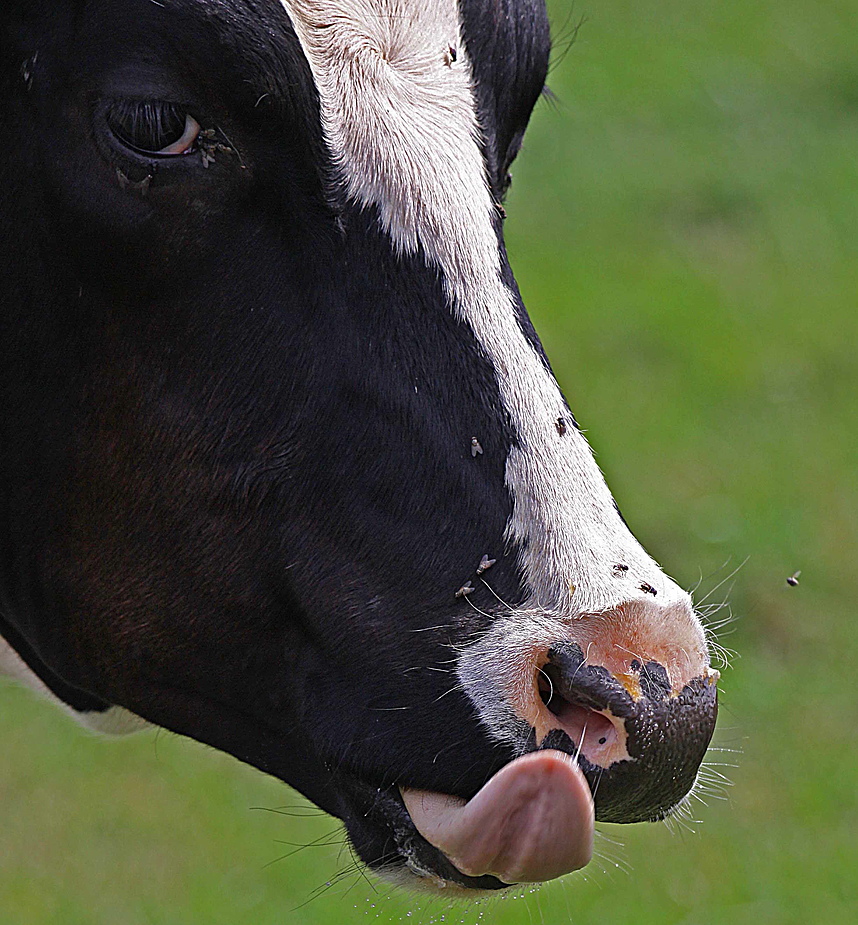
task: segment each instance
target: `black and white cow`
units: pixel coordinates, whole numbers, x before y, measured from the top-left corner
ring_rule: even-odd
[[[588,862],[593,819],[627,822],[665,817],[686,797],[714,729],[717,678],[688,595],[662,573],[625,525],[557,384],[521,302],[504,250],[500,202],[532,108],[543,87],[550,48],[541,0],[3,0],[0,35],[0,670],[29,682],[96,730],[122,731],[153,723],[208,743],[286,781],[343,822],[367,864],[401,882],[482,889],[553,877]]]

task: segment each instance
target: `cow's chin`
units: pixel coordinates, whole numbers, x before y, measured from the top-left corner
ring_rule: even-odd
[[[407,888],[453,895],[502,890],[516,883],[547,881],[587,865],[592,854],[594,811],[589,785],[572,757],[559,751],[547,750],[523,755],[497,772],[471,800],[405,788],[371,788],[354,780],[348,789],[356,810],[345,818],[350,837],[361,858],[379,875]]]

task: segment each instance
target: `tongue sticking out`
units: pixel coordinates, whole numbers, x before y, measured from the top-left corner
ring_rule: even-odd
[[[496,773],[470,801],[434,792],[402,789],[402,798],[415,826],[426,840],[445,854],[458,870],[469,877],[491,874],[506,883],[546,881],[585,866],[592,856],[594,816],[593,802],[588,784],[572,757],[557,751],[545,750],[520,757]]]

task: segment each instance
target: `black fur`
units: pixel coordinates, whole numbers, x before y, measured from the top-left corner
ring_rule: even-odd
[[[490,575],[496,592],[513,606],[523,598],[514,549],[504,548],[503,532],[511,510],[503,469],[514,435],[501,405],[493,371],[470,331],[449,312],[438,276],[420,257],[397,258],[371,211],[360,213],[333,198],[315,88],[283,7],[270,0],[189,0],[160,5],[139,0],[15,1],[2,12],[0,352],[0,606],[10,641],[60,698],[85,711],[119,704],[154,722],[219,747],[292,783],[333,814],[355,817],[337,775],[384,785],[402,783],[469,796],[510,757],[490,742],[450,670],[453,647],[478,635],[498,602],[480,583],[467,601],[453,596],[487,553],[498,560]],[[511,156],[544,75],[544,24],[522,30],[504,16],[491,28],[506,52],[479,67],[481,116],[493,178]],[[122,152],[111,139],[102,114],[111,99],[130,96],[180,102],[227,143],[206,168],[197,154],[164,162]],[[467,8],[469,39],[495,21],[493,11]],[[485,452],[470,454],[473,435]]]

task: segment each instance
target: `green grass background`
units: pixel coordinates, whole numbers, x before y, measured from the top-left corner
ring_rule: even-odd
[[[396,896],[355,873],[296,910],[352,859],[342,846],[312,847],[272,864],[291,847],[338,830],[329,817],[296,818],[252,808],[302,805],[292,791],[223,755],[161,732],[110,743],[89,736],[24,691],[5,684],[0,692],[0,924],[11,925],[225,925],[375,921],[474,923],[726,923],[748,925],[858,922],[858,777],[855,603],[858,598],[858,364],[858,5],[854,0],[723,2],[585,0],[552,4],[558,55],[549,81],[559,101],[538,107],[509,197],[508,246],[524,294],[572,406],[583,424],[627,518],[641,540],[677,579],[711,604],[728,596],[735,619],[722,642],[739,653],[723,676],[720,725],[712,759],[733,783],[727,798],[696,806],[697,830],[604,826],[592,868],[518,899],[448,909],[437,901]],[[570,53],[558,60],[580,18],[587,18]],[[801,586],[789,589],[784,578],[801,568]]]

